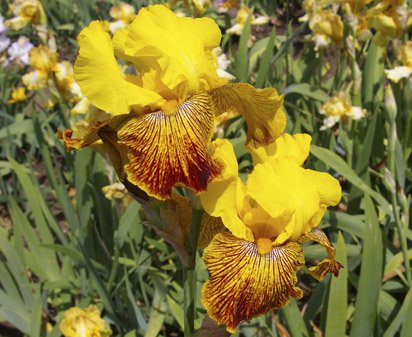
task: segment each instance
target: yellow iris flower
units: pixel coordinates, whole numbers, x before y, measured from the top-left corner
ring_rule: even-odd
[[[97,307],[93,305],[91,305],[84,310],[77,307],[73,307],[68,310],[64,313],[64,318],[61,322],[59,326],[62,333],[65,337],[110,337],[112,334],[112,332],[105,322],[100,316],[100,313]]]
[[[320,114],[327,116],[323,121],[323,125],[319,130],[324,130],[332,127],[342,119],[345,123],[349,119],[355,120],[359,120],[367,115],[367,111],[357,106],[352,106],[344,92],[338,92],[322,105],[319,110]]]
[[[412,20],[411,12],[406,8],[404,0],[384,0],[368,10],[366,15],[370,28],[376,29],[376,33],[374,37],[374,42],[380,46],[384,46],[392,39],[400,38],[406,28],[411,26]]]
[[[55,68],[57,64],[57,53],[46,46],[40,44],[40,46],[32,48],[29,53],[29,63],[33,70],[29,72],[22,77],[22,80],[25,86],[30,90],[38,90],[44,88],[47,84],[48,79],[49,75]]]
[[[326,1],[305,0],[303,4],[306,14],[298,20],[302,22],[308,21],[310,29],[313,31],[313,35],[312,39],[315,43],[315,50],[326,47],[332,42],[338,45],[341,44],[343,37],[343,23],[341,18],[334,10],[328,9],[332,2]]]
[[[23,101],[27,99],[26,91],[24,87],[20,87],[16,88],[13,88],[10,99],[7,102],[7,104],[12,104]]]
[[[217,60],[212,50],[220,45],[221,33],[215,22],[208,18],[181,18],[161,4],[141,9],[132,23],[114,34],[112,39],[107,30],[107,24],[95,20],[78,35],[80,50],[74,67],[75,77],[83,93],[93,105],[111,115],[109,120],[98,125],[88,134],[81,138],[72,138],[72,130],[59,131],[59,136],[64,139],[67,147],[76,149],[87,146],[101,138],[105,144],[121,180],[127,180],[151,196],[161,199],[170,199],[174,185],[183,185],[199,192],[204,191],[210,178],[219,175],[221,166],[211,159],[208,149],[212,135],[215,116],[228,111],[235,111],[243,115],[248,125],[247,144],[254,147],[273,142],[283,131],[286,121],[282,106],[283,99],[273,88],[257,89],[245,83],[229,84],[217,74]],[[116,61],[121,59],[129,64],[130,74],[124,74]]]
[[[222,175],[212,180],[209,184],[206,192],[199,196],[206,212],[215,217],[220,217],[228,231],[216,235],[212,241],[204,251],[203,257],[211,276],[203,286],[202,301],[210,317],[227,327],[228,331],[233,332],[239,323],[275,308],[280,308],[286,305],[291,297],[300,298],[303,292],[296,285],[297,280],[296,272],[304,266],[304,259],[301,243],[311,240],[316,241],[325,247],[329,257],[308,270],[320,281],[329,271],[337,275],[341,266],[335,259],[334,250],[324,233],[316,228],[319,224],[328,206],[336,205],[341,197],[341,189],[338,181],[328,174],[302,168],[302,166],[309,153],[311,137],[305,134],[292,136],[285,134],[268,146],[263,146],[251,151],[254,163],[254,169],[244,184],[238,176],[238,167],[232,145],[226,140],[217,140],[213,143],[214,147],[213,158],[221,160],[225,167]]]
[[[116,4],[111,7],[109,13],[110,15],[115,21],[109,23],[109,32],[114,33],[118,30],[125,27],[128,24],[132,22],[135,16],[135,10],[133,6],[129,4],[122,2]]]
[[[5,21],[5,25],[9,28],[13,30],[18,30],[26,26],[30,22],[34,25],[44,25],[46,22],[46,16],[42,4],[37,0],[15,0],[10,7],[12,12],[15,16],[11,19]]]

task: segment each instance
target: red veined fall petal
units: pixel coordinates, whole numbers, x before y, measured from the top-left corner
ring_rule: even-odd
[[[283,96],[278,94],[274,88],[257,89],[250,85],[245,83],[238,83],[234,84],[228,84],[217,88],[210,91],[217,115],[226,112],[235,112],[241,114],[245,119],[248,128],[247,135],[246,145],[256,148],[260,146],[269,144],[282,135],[286,126],[286,115],[282,108],[283,102]]]
[[[228,232],[216,235],[204,252],[203,258],[212,277],[204,284],[202,291],[202,301],[210,317],[218,322],[226,325],[229,332],[234,332],[238,324],[245,320],[249,320],[257,315],[265,313],[272,309],[284,307],[288,302],[290,297],[301,298],[303,294],[300,288],[295,286],[297,280],[296,273],[304,264],[303,252],[300,245],[295,242],[290,242],[282,246],[272,247],[268,254],[259,254],[256,243],[236,238]]]
[[[181,184],[200,192],[205,190],[209,179],[217,175],[221,169],[218,163],[212,161],[207,151],[212,135],[214,114],[213,106],[207,93],[199,93],[177,107],[177,112],[170,114],[161,111],[157,111],[141,116],[136,116],[125,124],[118,133],[119,141],[128,148],[129,163],[126,167],[129,181],[136,185],[151,196],[162,200],[170,198],[173,187],[177,184]]]

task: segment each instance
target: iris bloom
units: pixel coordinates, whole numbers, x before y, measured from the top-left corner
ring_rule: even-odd
[[[217,62],[212,50],[220,45],[221,33],[215,22],[208,18],[180,18],[164,6],[156,5],[141,9],[133,22],[110,37],[105,24],[95,20],[78,35],[80,50],[74,68],[76,80],[84,94],[94,106],[110,114],[110,119],[98,125],[88,134],[80,138],[72,138],[72,130],[59,131],[59,136],[64,139],[67,147],[77,149],[92,144],[101,138],[105,144],[121,180],[127,180],[151,196],[161,199],[170,198],[174,185],[183,185],[199,192],[204,191],[210,178],[218,175],[222,169],[219,164],[211,159],[208,149],[212,135],[215,116],[227,111],[235,111],[243,115],[248,125],[247,144],[252,147],[270,143],[279,136],[277,129],[284,126],[286,122],[282,106],[283,99],[273,88],[257,89],[244,83],[228,84],[226,79],[219,78],[217,72]],[[125,75],[116,60],[125,60],[132,72]]]
[[[302,22],[309,22],[309,26],[313,33],[312,39],[315,43],[315,50],[328,46],[330,43],[341,44],[343,36],[343,23],[341,17],[332,10],[327,8],[330,4],[329,2],[325,2],[312,0],[305,0],[303,4],[306,14],[298,20]]]
[[[26,91],[24,87],[13,88],[11,95],[11,97],[7,102],[8,104],[12,104],[23,101],[27,99]]]
[[[110,8],[109,14],[115,21],[109,23],[109,29],[111,33],[115,32],[119,29],[123,28],[128,24],[132,22],[135,16],[135,11],[134,7],[129,4],[122,2],[119,3],[114,5]]]
[[[203,257],[211,276],[202,288],[202,301],[210,317],[222,324],[226,324],[228,332],[233,332],[239,323],[276,308],[284,307],[292,296],[297,299],[303,296],[302,290],[296,286],[297,279],[296,272],[304,266],[304,259],[301,243],[310,240],[317,241],[327,249],[328,258],[309,270],[314,277],[321,280],[329,271],[337,275],[341,266],[335,259],[334,250],[324,233],[316,228],[319,224],[328,206],[336,205],[341,197],[341,189],[337,180],[328,174],[305,169],[301,166],[309,154],[310,136],[305,134],[292,136],[285,134],[268,146],[259,147],[251,152],[255,166],[244,184],[239,178],[237,161],[231,144],[226,140],[215,140],[213,157],[222,161],[225,168],[222,175],[212,180],[207,189],[200,197],[204,208],[210,215],[221,218],[227,231],[216,235],[212,241],[204,251]]]
[[[226,33],[231,34],[241,35],[242,33],[248,17],[250,14],[250,8],[246,6],[242,6],[237,12],[235,20],[235,24],[233,26],[226,30]],[[259,15],[255,16],[254,14],[251,14],[251,19],[250,24],[253,25],[263,25],[267,24],[270,20],[269,16]]]
[[[73,307],[68,310],[64,313],[64,318],[61,322],[59,326],[61,331],[65,337],[110,337],[112,334],[112,332],[104,320],[100,317],[100,313],[96,306],[92,305],[83,310],[77,307]]]
[[[389,70],[385,70],[385,73],[388,79],[396,83],[398,83],[401,79],[409,77],[412,73],[412,41],[408,41],[400,47],[399,54],[399,58],[403,66],[394,67],[396,68]]]
[[[323,122],[323,126],[319,129],[324,130],[332,127],[342,119],[348,119],[358,120],[366,116],[367,112],[366,110],[356,106],[351,106],[344,92],[339,92],[334,96],[332,97],[326,102],[322,105],[319,111],[321,114],[326,116]]]
[[[29,63],[33,69],[33,70],[23,76],[22,80],[26,87],[30,90],[38,90],[44,88],[47,84],[49,74],[53,71],[57,64],[57,53],[46,46],[42,45],[37,47],[32,48],[29,53]]]
[[[368,10],[366,15],[368,19],[369,26],[377,31],[374,37],[374,42],[380,46],[385,46],[389,40],[400,38],[406,28],[411,26],[412,22],[412,18],[411,11],[407,9],[404,0],[384,0]]]
[[[14,16],[12,19],[6,21],[5,23],[7,27],[13,30],[18,30],[26,26],[30,22],[34,25],[44,25],[46,22],[46,16],[42,5],[40,1],[36,0],[15,0],[10,8]]]

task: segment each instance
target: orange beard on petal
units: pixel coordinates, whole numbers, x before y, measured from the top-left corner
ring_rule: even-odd
[[[299,243],[291,242],[282,246],[274,247],[266,254],[259,254],[257,244],[234,237],[231,233],[227,232],[216,235],[204,252],[203,258],[212,277],[204,284],[202,291],[202,301],[210,317],[218,322],[226,325],[229,332],[234,332],[238,324],[273,309],[284,307],[291,297],[298,299],[303,295],[301,289],[295,286],[297,280],[296,273],[304,264],[303,252]]]
[[[125,166],[129,181],[136,185],[151,196],[160,199],[166,199],[171,197],[172,189],[175,185],[182,184],[198,192],[204,191],[210,178],[220,173],[222,165],[212,161],[207,151],[212,136],[214,116],[213,105],[208,94],[201,93],[195,95],[187,101],[179,105],[174,114],[157,111],[141,116],[137,116],[126,123],[118,133],[120,143],[124,144],[128,150],[129,165]]]

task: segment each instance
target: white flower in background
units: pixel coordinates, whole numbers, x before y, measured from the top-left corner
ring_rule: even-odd
[[[212,50],[217,60],[218,66],[217,70],[216,70],[218,75],[220,78],[224,78],[228,80],[234,80],[235,78],[236,77],[226,71],[231,62],[232,61],[228,60],[226,54],[222,52],[222,48],[218,47]]]
[[[5,34],[7,33],[8,29],[4,24],[4,20],[3,16],[0,15],[0,53],[1,53],[9,47],[11,41],[10,40]]]
[[[409,77],[412,73],[412,41],[408,41],[400,47],[399,54],[398,56],[402,63],[402,65],[389,70],[385,70],[385,73],[388,79],[396,83],[398,83],[401,79]]]
[[[30,50],[34,47],[27,37],[23,36],[20,36],[18,40],[15,42],[11,44],[7,51],[8,53],[8,63],[11,62],[16,61],[26,65],[29,64],[29,54]]]
[[[4,20],[3,15],[2,17],[0,13],[0,34],[4,34],[7,33],[8,29],[4,24]]]
[[[113,34],[118,30],[125,27],[128,24],[132,22],[135,16],[135,11],[134,7],[129,4],[122,2],[119,3],[115,5],[113,5],[110,9],[109,14],[115,21],[109,23],[109,31]]]
[[[246,22],[251,10],[248,7],[244,6],[237,11],[237,14],[235,20],[236,23],[233,26],[226,30],[226,33],[231,34],[241,35]],[[271,19],[267,16],[259,15],[255,16],[252,12],[251,16],[251,20],[250,21],[251,25],[262,25],[267,24],[270,20]]]
[[[7,49],[8,48],[10,44],[10,40],[7,36],[3,35],[0,35],[0,53]]]
[[[354,120],[358,120],[367,115],[367,111],[366,110],[356,106],[351,106],[344,92],[339,92],[332,97],[326,102],[323,104],[319,110],[320,114],[327,116],[323,121],[323,125],[319,130],[324,130],[332,127],[341,120],[345,120],[349,118]]]

